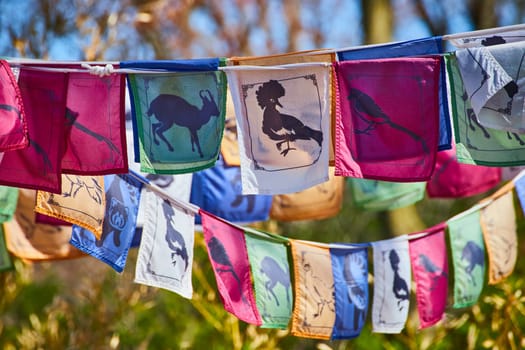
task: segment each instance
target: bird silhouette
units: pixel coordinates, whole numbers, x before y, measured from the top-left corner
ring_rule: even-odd
[[[409,135],[413,139],[421,143],[423,151],[427,154],[431,153],[424,139],[414,132],[392,121],[390,117],[380,108],[372,98],[372,97],[358,89],[354,88],[350,88],[350,93],[348,97],[352,110],[356,116],[366,123],[366,127],[360,130],[356,128],[355,133],[358,134],[364,134],[369,135],[379,125],[387,125]]]
[[[285,96],[285,89],[277,80],[269,80],[261,85],[256,92],[256,96],[259,106],[264,110],[263,115],[262,131],[272,140],[277,141],[276,147],[284,157],[292,150],[297,150],[289,144],[297,140],[315,140],[320,146],[322,145],[323,135],[321,131],[310,128],[294,116],[281,113],[276,106],[283,107],[278,98]],[[282,145],[286,142],[286,148],[281,151]]]
[[[404,301],[409,299],[409,289],[406,281],[400,276],[399,271],[399,267],[400,259],[396,251],[392,249],[389,254],[389,258],[391,266],[394,272],[393,288],[393,292],[398,300],[398,306],[401,311],[400,303]]]
[[[447,273],[442,269],[437,266],[431,261],[429,257],[423,254],[419,254],[419,262],[423,267],[426,271],[432,274],[432,284],[430,290],[434,290],[436,286],[437,283],[441,277],[447,277]]]

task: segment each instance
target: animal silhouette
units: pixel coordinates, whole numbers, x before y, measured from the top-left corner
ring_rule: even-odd
[[[354,330],[358,329],[360,323],[364,322],[366,316],[367,298],[367,293],[365,283],[367,283],[366,277],[367,271],[367,264],[365,255],[358,253],[352,253],[346,255],[344,259],[343,274],[347,285],[347,289],[349,300],[354,306]]]
[[[69,182],[69,188],[62,192],[62,196],[67,197],[71,197],[75,198],[82,189],[86,191],[89,197],[97,204],[101,204],[103,196],[103,188],[98,182],[96,177],[88,177],[92,184],[88,184],[83,178],[79,176],[69,175],[64,175],[66,181]]]
[[[314,140],[320,146],[322,145],[323,135],[320,130],[315,130],[307,126],[295,116],[284,114],[278,111],[276,106],[283,107],[278,98],[285,96],[285,89],[277,80],[269,80],[261,85],[256,92],[256,97],[259,105],[263,111],[262,131],[273,141],[277,141],[276,146],[282,156],[286,156],[292,150],[296,150],[296,148],[291,147],[290,143],[299,140]],[[286,143],[286,148],[281,151],[283,143]]]
[[[306,294],[308,298],[312,298],[315,303],[317,307],[314,314],[311,315],[315,318],[320,317],[324,311],[325,307],[331,312],[335,312],[335,307],[333,298],[334,288],[334,284],[328,285],[326,284],[323,278],[318,276],[314,274],[310,263],[307,261],[305,261],[305,252],[302,252],[302,259],[303,261],[302,265],[305,276],[305,285],[308,293]],[[326,295],[330,297],[330,299],[326,299]]]
[[[171,255],[172,263],[175,267],[177,263],[177,257],[181,259],[184,263],[183,275],[187,270],[189,262],[188,252],[186,248],[185,240],[181,233],[173,227],[173,221],[175,216],[175,212],[169,201],[165,200],[162,206],[167,225],[165,239],[169,247],[172,251]]]
[[[442,269],[435,265],[427,255],[423,254],[419,254],[419,263],[425,270],[427,272],[433,275],[432,277],[432,281],[430,289],[432,292],[437,286],[437,284],[442,277],[448,277],[447,273]]]
[[[190,134],[190,140],[193,152],[195,152],[195,145],[202,159],[203,155],[197,131],[210,121],[211,117],[218,117],[220,113],[219,109],[210,90],[202,90],[198,93],[202,101],[202,106],[199,108],[178,95],[168,94],[159,94],[150,104],[147,114],[150,118],[153,114],[159,123],[152,123],[153,140],[156,145],[160,145],[157,136],[167,145],[169,151],[173,152],[174,148],[164,135],[164,132],[171,128],[175,124],[187,128]]]
[[[402,302],[409,299],[410,293],[407,283],[399,274],[399,267],[400,259],[396,251],[392,249],[389,254],[389,258],[390,264],[394,273],[393,287],[392,288],[394,294],[398,300],[398,306],[399,310],[402,310],[403,306],[399,306]]]
[[[464,247],[462,251],[461,260],[466,260],[468,264],[465,268],[465,271],[469,276],[474,286],[476,283],[472,272],[478,264],[482,269],[484,265],[484,253],[481,247],[473,241],[468,241]]]
[[[104,217],[102,234],[100,239],[95,242],[96,246],[100,247],[111,233],[113,234],[113,243],[116,247],[120,247],[121,241],[121,234],[127,224],[131,210],[125,205],[120,185],[122,181],[118,176],[115,176],[109,188],[106,192],[106,208]]]
[[[274,289],[277,284],[281,284],[286,291],[286,295],[288,306],[290,306],[290,288],[291,284],[289,275],[288,271],[282,268],[276,260],[269,256],[265,256],[262,260],[260,264],[260,272],[268,277],[268,279],[265,284],[265,288],[268,293],[273,297],[278,307],[280,305],[279,301],[274,291]]]
[[[420,142],[423,150],[426,154],[430,153],[428,146],[423,138],[411,130],[392,121],[390,117],[378,106],[371,96],[356,88],[351,88],[350,93],[348,97],[353,113],[364,122],[366,123],[366,127],[362,130],[356,129],[355,134],[364,134],[368,135],[380,125],[386,125],[405,133],[418,142]]]
[[[218,272],[230,273],[236,281],[238,285],[238,290],[241,297],[243,303],[248,304],[244,294],[241,281],[234,269],[233,265],[230,259],[222,242],[216,237],[212,236],[208,242],[208,247],[210,254],[211,258],[216,264],[215,270]]]
[[[243,195],[242,190],[239,185],[241,180],[241,174],[239,168],[234,177],[230,180],[230,184],[234,192],[237,192],[234,199],[229,205],[233,208],[239,208],[245,200],[247,204],[246,213],[250,214],[254,211],[255,203],[256,198],[255,195]]]

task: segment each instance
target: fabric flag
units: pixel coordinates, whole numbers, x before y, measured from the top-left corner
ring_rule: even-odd
[[[327,63],[306,63],[297,65],[272,67],[225,67],[235,107],[241,157],[242,194],[277,194],[298,192],[328,180],[330,108],[330,70]]]
[[[134,125],[135,139],[141,165],[141,171],[158,174],[172,174],[193,172],[211,167],[218,156],[224,125],[226,93],[226,79],[224,73],[216,69],[208,70],[200,69],[191,61],[177,61],[165,64],[165,74],[128,74],[129,87]],[[208,67],[210,62],[218,63],[218,59],[210,59],[202,63],[203,67]],[[138,68],[134,63],[122,64],[121,65],[130,68]],[[187,64],[187,70],[180,67]]]
[[[333,274],[335,294],[335,321],[331,338],[334,339],[348,339],[356,337],[360,334],[365,322],[368,309],[369,298],[368,294],[368,256],[366,247],[359,247],[348,245],[341,245],[331,244],[330,251]]]
[[[61,73],[20,68],[19,84],[20,90],[28,123],[29,147],[20,150],[5,152],[0,168],[0,184],[16,187],[43,190],[60,194],[61,189],[60,176],[60,160],[64,150],[64,140],[65,132],[64,128],[66,99],[67,74]]]
[[[11,270],[13,269],[13,265],[12,260],[6,245],[4,224],[0,224],[0,272]]]
[[[135,276],[135,282],[172,291],[186,298],[191,299],[193,291],[192,284],[192,270],[194,239],[194,214],[174,205],[169,201],[163,199],[152,191],[146,191],[143,195],[142,200],[145,204],[145,222],[136,265]]]
[[[217,283],[217,287],[226,311],[230,312],[241,320],[245,322],[257,325],[262,325],[262,319],[257,308],[251,279],[250,268],[244,233],[241,229],[234,226],[207,212],[200,210],[202,221],[203,231],[210,261],[214,271]]]
[[[448,265],[445,238],[445,224],[443,223],[430,228],[425,231],[426,235],[409,241],[409,248],[412,270],[416,287],[416,296],[420,325],[420,329],[426,328],[435,324],[441,320],[444,314],[447,300],[448,284]]]
[[[123,74],[114,74],[107,76],[99,77],[90,73],[70,73],[67,91],[67,108],[65,112],[66,122],[71,129],[66,143],[67,147],[61,163],[63,172],[68,174],[89,175],[102,175],[127,172],[127,155],[125,143],[124,105],[125,79]]]
[[[73,224],[60,219],[49,216],[36,212],[35,221],[37,223],[39,223],[58,226],[72,226]],[[37,196],[38,198],[38,194],[37,192]]]
[[[441,36],[431,37],[393,43],[356,47],[342,50],[337,53],[339,61],[389,58],[433,55],[445,53]],[[452,148],[452,133],[448,105],[446,79],[446,69],[442,60],[440,68],[439,93],[439,135],[438,150],[446,150]]]
[[[17,206],[18,196],[18,192],[19,192],[18,188],[11,187],[5,186],[0,186],[0,223],[12,220],[15,211]]]
[[[101,239],[105,210],[106,202],[104,192],[104,180],[103,176],[90,176],[68,175],[63,174],[62,177],[62,193],[59,195],[43,191],[38,191],[35,210],[38,213],[59,219],[82,227],[92,232],[97,239]]]
[[[109,265],[118,272],[122,272],[125,266],[128,253],[134,234],[142,184],[137,178],[140,175],[122,174],[118,175],[104,175],[104,182],[106,201],[104,220],[101,238],[97,239],[93,232],[74,224],[70,242],[72,245]]]
[[[76,258],[85,256],[84,253],[69,244],[71,233],[71,227],[65,226],[58,226],[39,224],[35,222],[34,202],[35,204],[36,190],[20,189],[17,206],[13,220],[4,223],[7,248],[14,255],[26,261],[37,261],[67,259]]]
[[[226,111],[225,122],[225,126],[221,143],[221,154],[223,158],[226,165],[231,166],[240,166],[240,154],[239,150],[238,139],[237,126],[233,101],[230,90],[227,88]]]
[[[328,181],[299,192],[288,194],[282,194],[273,196],[270,212],[270,218],[275,220],[282,221],[315,220],[319,220],[329,218],[337,215],[340,211],[343,204],[345,184],[344,178],[334,176],[334,167],[329,167],[329,179]]]
[[[0,60],[0,152],[11,151],[28,147],[29,143],[27,122],[20,90],[18,86],[17,81],[8,63],[4,60]]]
[[[489,284],[495,284],[500,282],[512,273],[517,260],[518,248],[516,216],[513,199],[513,191],[509,189],[506,194],[496,197],[497,193],[493,195],[491,203],[481,210],[481,225],[489,260],[488,268]]]
[[[484,282],[485,270],[485,245],[480,224],[480,206],[475,206],[470,209],[452,218],[447,221],[452,258],[454,270],[454,308],[460,308],[474,305],[477,301],[482,291]]]
[[[454,123],[454,133],[456,144],[456,150],[457,160],[462,163],[483,165],[499,167],[514,166],[525,165],[525,138],[518,133],[507,131],[488,128],[480,124],[470,103],[469,97],[464,88],[462,79],[458,67],[456,57],[452,55],[446,57],[450,89],[452,118]]]
[[[336,117],[336,175],[399,182],[415,182],[428,180],[433,172],[437,150],[439,112],[438,99],[438,90],[440,58],[402,58],[347,61],[335,63],[339,96],[338,111]]]
[[[525,69],[522,69],[525,56],[525,42],[511,43],[484,47],[463,49],[456,51],[458,66],[463,80],[464,86],[478,122],[485,127],[519,133],[525,132],[525,116],[523,109],[525,95],[522,91],[524,87]]]
[[[480,33],[476,31],[468,33],[461,33],[456,36],[454,35],[448,35],[447,42],[457,48],[463,48],[496,45],[525,40],[525,30],[521,29],[509,30],[509,27],[491,28],[491,34],[486,34]]]
[[[241,171],[239,167],[229,167],[224,164],[223,160],[220,156],[214,167],[193,174],[190,202],[198,206],[204,210],[231,222],[246,223],[257,221],[264,221],[268,219],[270,209],[273,197],[265,195],[243,195],[241,187]],[[201,224],[200,216],[196,216],[196,223]]]
[[[350,184],[353,202],[356,207],[366,210],[375,211],[391,210],[407,206],[416,203],[424,198],[426,183],[424,182],[405,183],[374,180],[357,178],[347,178],[347,182]]]
[[[246,245],[249,259],[255,292],[256,303],[262,320],[261,328],[275,328],[286,329],[291,318],[293,303],[293,294],[287,248],[285,244],[287,240],[283,237],[275,238],[275,236],[250,229],[245,232]]]
[[[294,240],[290,240],[294,269],[294,288],[295,300],[292,320],[291,333],[296,336],[323,339],[330,339],[336,319],[336,301],[334,297],[335,290],[330,251],[328,248],[321,247],[305,242]]]
[[[501,168],[480,166],[476,165],[459,163],[456,158],[455,147],[452,150],[442,151],[437,154],[435,170],[426,187],[428,196],[432,198],[455,198],[472,196],[483,193],[493,188],[501,182],[502,176],[502,172]]]
[[[410,299],[411,279],[411,270],[409,248],[408,235],[404,235],[392,239],[380,241],[372,242],[373,252],[374,280],[374,294],[372,309],[372,322],[373,332],[382,333],[400,333],[403,329],[407,319],[408,315]]]

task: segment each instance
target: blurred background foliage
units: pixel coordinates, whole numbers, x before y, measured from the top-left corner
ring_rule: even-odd
[[[458,310],[448,309],[445,321],[429,329],[418,330],[417,313],[413,305],[405,330],[399,336],[371,333],[370,317],[361,335],[354,340],[329,342],[292,337],[287,330],[261,329],[239,321],[223,309],[201,235],[197,233],[193,271],[194,299],[187,300],[173,293],[132,283],[137,250],[132,248],[124,273],[118,274],[97,260],[90,258],[30,265],[15,259],[14,270],[0,273],[0,347],[7,349],[335,349],[512,349],[525,348],[525,304],[524,285],[525,261],[520,259],[512,276],[496,286],[486,286],[476,306]],[[107,1],[85,0],[0,0],[0,56],[84,60],[164,59],[243,55],[259,55],[325,47],[336,48],[414,38],[521,23],[525,13],[525,1],[491,0],[287,0],[182,0],[133,0]],[[468,208],[488,194],[460,200],[426,199],[412,206],[389,212],[366,212],[354,207],[347,187],[343,210],[332,219],[289,223],[273,222],[260,223],[259,227],[285,236],[324,242],[368,242],[422,229],[443,221]],[[525,252],[523,235],[525,222],[518,201],[519,256]]]

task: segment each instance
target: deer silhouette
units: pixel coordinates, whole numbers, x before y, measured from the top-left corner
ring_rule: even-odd
[[[153,140],[156,145],[160,145],[157,136],[167,145],[169,151],[173,152],[174,148],[164,135],[164,132],[171,128],[175,124],[187,128],[190,134],[190,139],[193,153],[195,150],[195,145],[202,159],[203,155],[197,132],[204,125],[208,123],[211,117],[218,117],[220,113],[219,109],[210,90],[202,90],[198,93],[202,101],[202,106],[200,109],[183,98],[179,96],[170,94],[159,94],[150,104],[147,114],[150,118],[153,114],[159,123],[152,123]]]

